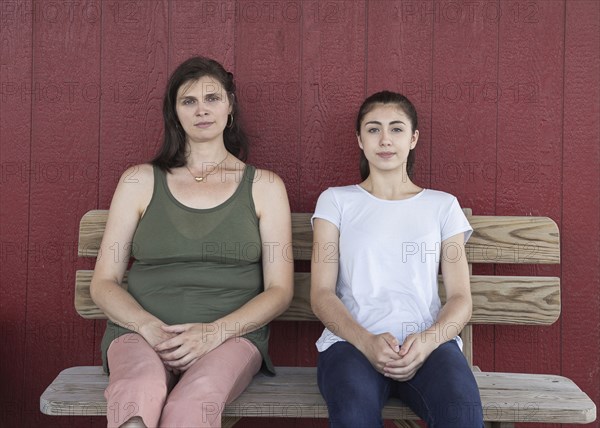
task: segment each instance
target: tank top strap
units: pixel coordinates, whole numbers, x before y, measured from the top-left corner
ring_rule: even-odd
[[[153,167],[154,177],[153,195],[152,197],[153,201],[155,199],[161,202],[167,198],[167,191],[166,174],[158,166],[154,165]]]
[[[239,185],[243,187],[240,190],[239,194],[246,198],[248,198],[247,202],[254,208],[254,203],[252,195],[252,187],[255,180],[256,171],[256,167],[252,166],[253,165],[246,164],[242,177],[241,181]]]

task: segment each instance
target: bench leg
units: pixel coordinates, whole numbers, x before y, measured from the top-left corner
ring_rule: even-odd
[[[416,421],[406,420],[393,420],[394,425],[398,428],[420,428],[420,426]]]
[[[231,417],[225,416],[221,418],[222,428],[231,428],[242,418],[238,417]]]

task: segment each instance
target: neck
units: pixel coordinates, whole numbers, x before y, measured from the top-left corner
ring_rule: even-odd
[[[186,160],[187,158],[187,166],[191,168],[195,167],[199,170],[207,164],[218,164],[224,160],[228,154],[224,144],[190,144],[188,141],[187,146]]]
[[[373,195],[381,199],[390,200],[397,200],[409,198],[419,193],[422,189],[411,181],[405,170],[401,172],[371,172],[368,178],[359,185]]]

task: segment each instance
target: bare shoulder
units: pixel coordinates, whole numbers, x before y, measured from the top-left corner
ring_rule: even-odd
[[[267,197],[287,195],[286,189],[283,180],[278,175],[271,171],[262,169],[256,169],[256,170],[253,182],[253,192],[255,196],[263,197]]]
[[[272,210],[285,210],[289,211],[289,203],[285,184],[281,178],[272,171],[261,169],[256,169],[253,185],[252,193],[256,208],[259,215],[267,209]]]
[[[152,196],[154,185],[154,177],[153,166],[150,164],[140,164],[129,167],[125,170],[121,176],[117,185],[111,206],[133,205],[140,215],[144,211]]]
[[[119,181],[119,185],[123,184],[125,185],[130,184],[153,185],[153,165],[146,163],[131,166],[125,170],[121,176]]]

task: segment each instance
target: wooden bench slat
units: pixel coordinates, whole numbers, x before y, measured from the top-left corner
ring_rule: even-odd
[[[473,306],[472,324],[498,324],[549,325],[556,321],[560,314],[560,284],[558,278],[550,277],[492,276],[483,276],[473,275],[471,279]],[[277,319],[281,321],[319,321],[312,312],[310,305],[310,273],[295,273],[295,289],[293,302],[288,310]],[[76,276],[75,309],[83,318],[94,319],[106,319],[103,313],[90,298],[89,287],[93,271],[89,270],[79,270]],[[444,298],[443,282],[440,276],[440,297]],[[126,286],[126,277],[123,284]]]
[[[542,422],[553,423],[588,423],[596,419],[596,409],[594,403],[570,380],[561,376],[479,372],[474,372],[481,394],[485,418],[489,421]],[[276,377],[269,377],[259,374],[240,397],[225,407],[224,416],[259,417],[276,417],[327,418],[327,408],[318,388],[316,380],[316,367],[278,367]],[[101,366],[66,368],[41,396],[40,407],[42,413],[53,415],[89,415],[100,416],[106,414],[106,404],[103,393],[109,378],[103,374]],[[385,419],[417,419],[413,412],[396,399],[390,399],[383,412]],[[533,395],[529,390],[537,390]]]
[[[80,222],[78,248],[78,257],[97,257],[108,217],[108,210],[93,210],[84,214]]]
[[[560,247],[558,226],[554,221],[546,217],[508,216],[470,216],[469,221],[474,231],[466,246],[469,262],[474,263],[503,263],[526,264],[560,264]]]
[[[474,230],[473,234],[466,247],[469,263],[503,263],[526,264],[553,264],[560,263],[560,248],[558,228],[554,221],[546,217],[488,216],[469,216],[468,218]],[[97,257],[108,214],[108,210],[93,210],[83,216],[80,225],[78,252],[80,257]],[[295,260],[310,260],[312,252],[312,230],[310,222],[311,213],[292,213],[293,251]],[[470,213],[470,209],[465,209],[465,213]]]

